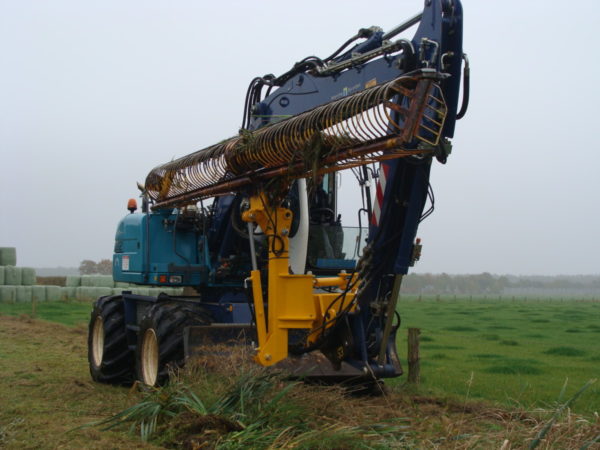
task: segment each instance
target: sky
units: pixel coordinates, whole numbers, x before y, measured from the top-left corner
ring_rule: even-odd
[[[233,136],[240,127],[246,90],[252,77],[269,73],[282,74],[305,55],[327,56],[360,28],[377,24],[387,31],[422,10],[422,1],[305,1],[300,3],[273,1],[160,1],[0,0],[0,246],[17,247],[18,265],[38,267],[78,266],[81,260],[111,258],[117,222],[126,214],[127,199],[139,195],[135,185],[155,166]],[[600,146],[596,137],[600,68],[598,60],[600,3],[596,0],[573,2],[464,0],[464,49],[471,61],[471,99],[468,114],[457,124],[452,153],[446,166],[435,162],[431,177],[437,208],[418,230],[425,249],[415,272],[526,274],[600,274],[600,201]]]

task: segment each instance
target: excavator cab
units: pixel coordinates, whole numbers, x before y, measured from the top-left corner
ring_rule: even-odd
[[[317,275],[329,275],[336,274],[342,270],[353,271],[366,242],[368,229],[343,225],[342,216],[338,211],[338,177],[334,174],[328,173],[317,179],[309,193],[309,216],[310,220],[307,259],[307,270]]]

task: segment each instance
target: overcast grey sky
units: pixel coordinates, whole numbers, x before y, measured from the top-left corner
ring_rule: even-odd
[[[326,56],[361,27],[378,25],[387,30],[423,9],[421,1],[219,1],[66,1],[0,0],[0,246],[17,246],[19,266],[77,266],[82,259],[111,258],[116,225],[125,212],[126,200],[138,194],[135,186],[153,166],[235,135],[240,125],[245,92],[252,77],[269,73],[280,74],[306,55]],[[445,166],[436,163],[432,175],[437,210],[420,228],[425,247],[417,272],[547,274],[600,273],[600,214],[598,209],[600,150],[596,136],[600,70],[598,61],[600,2],[593,0],[573,2],[464,0],[465,22],[464,45],[472,64],[471,104],[468,114],[457,126],[453,153]]]

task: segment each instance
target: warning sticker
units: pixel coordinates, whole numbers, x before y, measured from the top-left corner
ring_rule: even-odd
[[[129,257],[128,255],[124,255],[122,258],[122,270],[125,271],[129,271]]]

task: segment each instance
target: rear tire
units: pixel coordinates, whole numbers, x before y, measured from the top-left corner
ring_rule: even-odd
[[[136,354],[137,379],[145,384],[152,386],[165,384],[169,377],[169,371],[184,366],[184,327],[198,325],[209,325],[211,320],[208,314],[202,309],[188,305],[169,303],[158,303],[150,308],[141,321],[138,336],[138,342]]]
[[[90,319],[88,337],[88,359],[91,377],[94,381],[111,384],[130,384],[134,377],[134,354],[129,348],[127,342],[123,300],[121,296],[100,297],[95,303]]]

